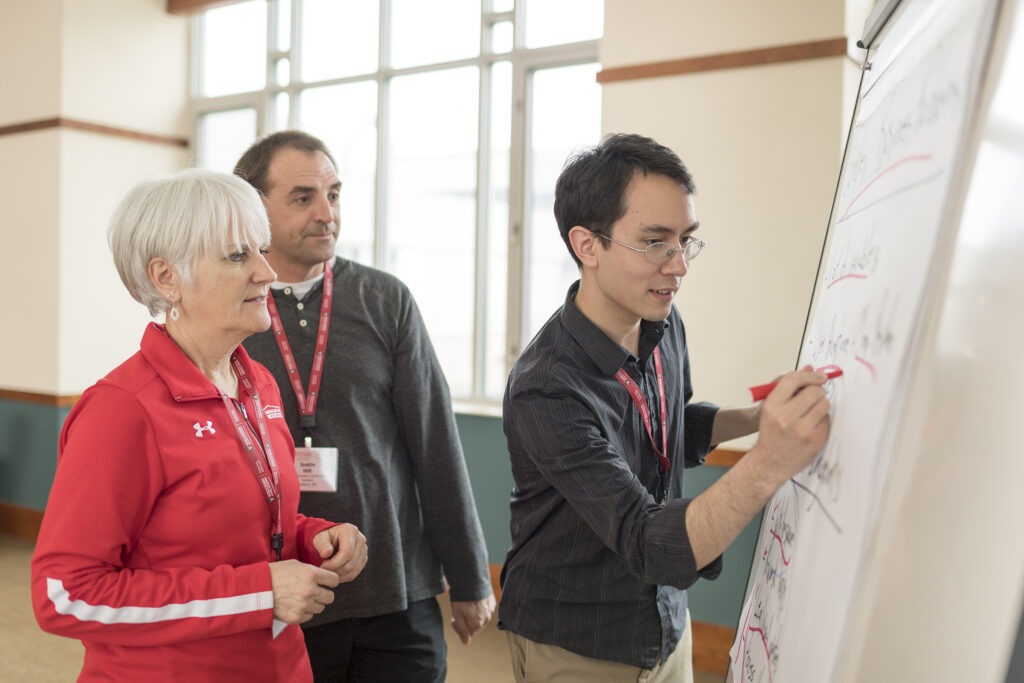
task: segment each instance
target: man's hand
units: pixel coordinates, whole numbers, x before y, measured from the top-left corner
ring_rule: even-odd
[[[807,366],[800,370],[785,374],[763,404],[760,417],[760,432],[757,447],[765,469],[774,474],[780,484],[807,467],[824,445],[829,432],[829,403],[821,386],[826,380],[825,376]]]
[[[368,552],[365,536],[353,524],[341,524],[327,529],[316,534],[313,539],[314,548],[323,560],[321,568],[335,573],[340,583],[350,582],[358,576],[367,562]]]
[[[490,620],[493,614],[495,606],[495,598],[490,594],[487,598],[477,601],[451,601],[452,616],[451,623],[463,644],[469,644],[475,634],[479,632]]]
[[[303,563],[295,559],[270,563],[273,600],[273,617],[288,624],[302,624],[323,611],[325,607],[334,601],[334,594],[331,589],[339,584],[338,576],[334,572]]]
[[[828,378],[808,367],[784,375],[762,405],[760,417],[760,436],[754,447],[705,491],[694,498],[686,509],[685,522],[696,566],[701,569],[721,555],[782,484],[809,465],[824,445],[829,432],[829,404],[822,386]]]

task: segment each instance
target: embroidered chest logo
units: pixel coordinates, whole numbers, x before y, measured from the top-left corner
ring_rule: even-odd
[[[283,412],[280,406],[273,405],[267,404],[269,405],[264,406],[264,412],[268,420],[269,419],[284,419]]]
[[[202,426],[200,422],[194,423],[193,427],[195,430],[195,436],[201,439],[204,435],[204,432],[208,432],[211,436],[216,433],[216,431],[211,420],[206,420],[206,424]]]

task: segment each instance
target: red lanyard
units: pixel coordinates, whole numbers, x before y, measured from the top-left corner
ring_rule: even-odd
[[[615,377],[629,393],[641,416],[644,423],[652,446],[659,460],[660,466],[663,474],[668,474],[670,463],[667,457],[667,412],[664,379],[662,365],[659,351],[656,347],[653,353],[660,400],[662,450],[658,449],[654,440],[650,410],[646,400],[640,388],[621,367],[617,372]]]
[[[323,371],[329,329],[333,295],[333,275],[328,261],[324,266],[324,275],[322,299],[314,357],[309,380],[309,395],[304,390],[295,359],[289,343],[273,296],[269,296],[267,302],[275,339],[288,373],[291,384],[297,400],[300,417],[300,426],[311,430],[316,424],[316,408]]]
[[[254,441],[250,435],[251,426],[240,413],[233,400],[222,392],[221,397],[236,429],[240,440],[249,459],[255,476],[265,496],[271,514],[272,524],[270,540],[276,559],[280,561],[283,544],[283,536],[281,516],[280,474],[273,452],[270,436],[259,395],[238,358],[233,355],[232,364],[239,380],[252,402],[256,416],[261,443]]]

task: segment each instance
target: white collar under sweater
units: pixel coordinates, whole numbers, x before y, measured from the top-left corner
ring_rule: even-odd
[[[292,292],[296,298],[301,299],[323,278],[323,273],[312,278],[298,283],[291,283],[276,281],[270,285],[271,289],[280,290],[291,288]],[[337,257],[335,256],[328,261],[326,267],[333,268]]]

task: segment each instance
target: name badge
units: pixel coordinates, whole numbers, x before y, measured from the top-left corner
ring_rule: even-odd
[[[333,447],[295,447],[295,465],[298,477],[301,492],[336,492],[338,475],[338,449]]]

